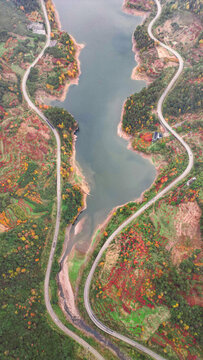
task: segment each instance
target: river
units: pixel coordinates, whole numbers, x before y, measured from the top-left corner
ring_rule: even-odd
[[[91,195],[87,197],[87,209],[79,216],[78,221],[85,217],[85,222],[81,233],[75,236],[72,229],[70,249],[72,243],[77,243],[78,250],[84,250],[88,245],[95,229],[105,218],[113,207],[120,205],[128,201],[137,199],[143,191],[150,186],[156,175],[155,167],[147,160],[127,149],[127,142],[117,136],[117,128],[121,115],[122,106],[127,96],[142,89],[146,84],[142,81],[131,81],[131,72],[136,64],[132,50],[132,34],[137,25],[141,23],[142,18],[122,13],[122,0],[54,0],[62,25],[62,29],[73,35],[77,42],[85,44],[85,48],[80,52],[81,72],[78,86],[71,86],[64,102],[54,102],[54,105],[61,106],[72,113],[79,125],[79,130],[77,134],[76,151],[76,158],[90,186]]]

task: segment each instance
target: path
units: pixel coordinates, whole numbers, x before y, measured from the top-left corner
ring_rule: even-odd
[[[166,121],[163,116],[162,111],[162,106],[165,99],[169,92],[172,88],[180,75],[183,69],[184,64],[183,60],[177,51],[172,49],[155,38],[152,32],[152,28],[154,24],[160,15],[162,9],[159,0],[154,0],[157,6],[157,13],[153,20],[150,23],[148,27],[148,33],[151,38],[157,43],[165,48],[174,54],[178,58],[179,62],[179,68],[160,98],[157,105],[157,113],[160,121],[167,130],[183,145],[187,152],[189,160],[187,167],[182,174],[146,204],[142,207],[119,226],[114,232],[107,240],[100,250],[93,264],[88,276],[85,284],[84,295],[84,301],[86,309],[90,318],[100,329],[109,334],[125,342],[146,354],[157,360],[166,360],[162,357],[151,350],[135,341],[127,337],[120,334],[104,325],[101,321],[97,319],[91,307],[89,299],[89,293],[91,281],[97,266],[104,252],[108,247],[115,237],[130,223],[141,214],[154,203],[163,196],[176,185],[188,175],[192,168],[193,164],[193,154],[190,148],[186,142],[182,139],[180,135],[176,133]]]
[[[44,288],[45,303],[48,312],[54,322],[62,331],[81,345],[86,349],[92,353],[96,358],[100,360],[104,360],[104,358],[91,346],[85,341],[73,332],[66,327],[59,319],[53,309],[50,302],[49,293],[49,284],[50,276],[54,255],[55,250],[57,242],[60,224],[61,214],[61,179],[60,175],[61,159],[61,149],[60,138],[57,131],[54,127],[45,116],[33,103],[30,99],[27,92],[26,87],[26,83],[30,73],[31,68],[35,66],[40,58],[43,56],[46,49],[50,44],[50,39],[51,29],[47,14],[46,8],[43,0],[40,0],[45,19],[47,32],[45,45],[43,49],[31,65],[27,69],[23,77],[22,82],[22,91],[25,99],[29,107],[33,109],[40,117],[44,121],[45,121],[53,133],[55,137],[57,146],[57,211],[55,229],[48,263],[45,277]]]

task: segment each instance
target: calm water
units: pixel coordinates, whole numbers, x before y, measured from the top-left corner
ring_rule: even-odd
[[[141,23],[141,18],[122,13],[122,0],[54,0],[64,30],[73,35],[77,42],[86,44],[80,55],[81,68],[82,72],[79,82],[79,86],[71,86],[66,99],[63,103],[56,102],[56,106],[62,106],[72,113],[79,124],[79,130],[76,146],[76,158],[91,188],[91,195],[87,199],[87,210],[80,215],[79,220],[85,216],[86,220],[81,234],[77,236],[72,236],[72,241],[77,242],[79,249],[89,242],[94,230],[98,224],[102,222],[113,207],[135,199],[152,183],[155,176],[155,169],[148,161],[127,149],[127,142],[117,136],[117,126],[120,120],[122,104],[129,95],[140,90],[145,85],[144,81],[134,81],[130,78],[132,70],[135,65],[134,54],[132,50],[132,34],[136,26]]]

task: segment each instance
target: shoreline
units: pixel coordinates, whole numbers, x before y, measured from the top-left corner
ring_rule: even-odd
[[[134,39],[134,35],[132,35],[132,53],[133,51],[135,55],[134,56],[135,60],[137,63],[137,64],[133,69],[131,75],[131,79],[134,80],[140,80],[145,81],[148,86],[150,84],[154,81],[145,73],[147,72],[142,73],[138,73],[137,71],[140,66],[142,63],[142,62],[139,55],[139,51],[136,46],[136,40]]]
[[[76,145],[77,135],[74,134],[73,137],[72,151],[72,155],[70,161],[75,171],[76,176],[82,179],[81,183],[79,180],[79,184],[78,184],[83,192],[85,193],[86,197],[88,196],[86,195],[90,195],[90,188],[80,167],[76,160]]]
[[[62,27],[59,14],[55,4],[54,0],[52,0],[52,2],[54,10],[54,14],[55,20],[59,30],[61,30]]]
[[[156,175],[154,180],[152,184],[146,189],[141,193],[139,197],[132,200],[134,202],[138,203],[142,202],[144,197],[144,193],[151,188],[154,184],[159,174],[159,167],[154,164],[152,159],[152,155],[148,155],[133,149],[131,142],[132,136],[125,133],[122,129],[122,120],[124,109],[125,102],[124,101],[122,108],[121,114],[121,118],[117,128],[117,135],[122,138],[128,141],[127,149],[132,151],[142,156],[143,158],[148,159],[153,166],[155,166],[156,171]],[[101,231],[107,224],[116,210],[122,206],[124,206],[129,203],[127,202],[113,208],[109,213],[106,219],[100,224],[96,228],[91,238],[90,244],[83,256],[88,258],[88,254],[92,249],[92,243],[96,233],[99,229]],[[142,63],[139,57],[139,52],[136,47],[136,43],[132,33],[132,50],[135,54],[135,60],[137,63],[136,67],[132,71],[131,78],[134,80],[144,80],[148,84],[154,81],[147,76],[140,79],[137,75],[139,74],[134,74],[135,69]],[[141,24],[145,21],[145,19],[149,16],[150,12],[142,12],[132,9],[126,8],[127,0],[124,0],[122,10],[126,13],[136,16],[142,16],[143,18]],[[66,259],[68,261],[69,254]]]
[[[65,231],[65,237],[62,252],[59,261],[61,265],[61,269],[58,275],[58,281],[63,291],[65,301],[61,296],[58,290],[59,301],[59,305],[67,318],[67,313],[64,307],[64,300],[67,305],[71,315],[74,318],[81,319],[80,315],[77,308],[75,298],[74,292],[70,281],[69,274],[69,258],[74,252],[74,245],[71,251],[64,259],[62,263],[61,262],[64,256],[68,242],[69,242],[70,232],[72,228],[73,224],[67,224]],[[78,179],[79,178],[78,184],[76,184],[80,187],[82,194],[82,198],[83,204],[81,209],[74,220],[74,223],[79,216],[87,207],[86,200],[90,192],[89,186],[82,171],[76,161],[76,144],[77,136],[74,132],[73,136],[72,149],[72,154],[70,158],[70,162],[74,170],[71,181],[74,185],[76,182],[74,179],[74,173]],[[67,95],[70,85],[78,85],[81,73],[81,69],[79,57],[81,50],[86,46],[83,44],[78,44],[73,36],[69,34],[74,43],[76,49],[75,58],[78,68],[78,74],[76,78],[67,81],[64,85],[61,96],[57,96],[49,94],[45,91],[42,92],[42,98],[47,100],[48,102],[57,101],[63,102]],[[59,15],[53,0],[52,2],[54,9],[54,14],[56,23],[59,30],[62,28]],[[68,320],[72,323],[71,316]]]
[[[53,95],[48,93],[44,90],[40,90],[36,91],[36,96],[35,98],[38,105],[48,102],[51,107],[51,101],[58,101],[63,102],[67,95],[70,85],[78,85],[81,72],[80,62],[79,58],[81,50],[86,46],[83,44],[78,44],[73,36],[69,34],[70,37],[74,43],[76,51],[74,56],[77,63],[78,68],[78,72],[77,76],[73,79],[69,79],[65,82],[60,96]],[[68,255],[63,261],[60,272],[58,274],[58,280],[62,287],[64,295],[69,307],[70,312],[73,317],[81,318],[75,304],[75,300],[73,291],[69,277],[68,268]],[[75,186],[74,174],[82,180],[76,184],[80,187],[82,194],[82,198],[83,204],[81,209],[74,220],[74,223],[78,217],[86,208],[86,199],[89,194],[90,189],[81,170],[76,162],[76,142],[77,136],[74,132],[72,135],[73,142],[72,143],[72,154],[70,158],[70,162],[72,167],[73,167],[74,171],[71,177],[71,183]],[[69,238],[72,224],[67,224],[65,231],[65,236],[61,256],[60,254],[59,264],[62,261],[66,248]],[[54,1],[52,0],[54,11],[54,16],[57,27],[60,32],[62,27],[61,24],[59,14],[56,8]],[[59,291],[59,299],[60,307],[64,310],[63,302]],[[65,315],[67,313],[64,311]]]
[[[127,149],[132,151],[140,155],[144,158],[149,160],[151,164],[155,167],[156,171],[156,175],[154,180],[152,184],[151,184],[149,188],[144,190],[138,199],[135,199],[135,202],[140,202],[143,197],[145,191],[149,190],[151,186],[153,186],[159,174],[159,166],[155,165],[152,159],[152,155],[149,154],[149,155],[137,150],[133,149],[132,144],[133,137],[124,132],[122,128],[122,123],[124,111],[124,108],[126,100],[125,100],[122,106],[121,115],[120,121],[117,127],[117,135],[122,138],[128,142],[127,147]],[[136,47],[136,42],[133,35],[132,33],[132,51],[134,52],[135,56],[135,60],[138,64],[133,68],[131,76],[132,81],[133,80],[141,80],[145,81],[148,85],[154,81],[147,76],[148,75],[143,75],[142,79],[141,77],[140,79],[139,74],[135,74],[136,69],[140,66],[141,62],[141,60],[139,56],[139,51]],[[126,3],[127,5],[127,0],[124,0],[122,8],[124,12],[135,16],[142,16],[143,18],[141,23],[142,25],[145,20],[148,16],[149,16],[150,12],[145,12],[127,8]]]
[[[129,135],[122,130],[122,122],[125,104],[126,100],[125,100],[122,106],[121,115],[120,121],[117,127],[117,135],[122,138],[128,142],[127,149],[134,152],[138,154],[149,161],[154,166],[156,171],[156,175],[154,180],[152,184],[140,194],[140,196],[132,201],[136,203],[140,203],[143,201],[145,192],[149,190],[153,186],[157,179],[159,175],[159,170],[160,166],[153,163],[152,156],[136,150],[132,146],[132,142],[133,136]],[[135,55],[135,60],[138,64],[132,69],[131,80],[141,80],[145,81],[148,85],[154,81],[149,77],[145,74],[141,79],[138,73],[134,74],[141,63],[141,60],[139,56],[139,51],[136,47],[136,42],[132,33],[132,50]],[[114,212],[119,208],[129,203],[127,202],[113,208],[109,213],[105,220],[100,224],[96,228],[93,235],[88,249],[84,256],[87,256],[86,262],[91,254],[87,254],[93,251],[96,245],[91,246],[95,237],[95,235],[98,231],[102,232],[112,217]],[[141,26],[150,13],[151,12],[145,12],[127,8],[126,6],[127,0],[123,1],[122,9],[125,13],[136,16],[142,16]],[[97,241],[94,242],[97,244]],[[83,266],[85,266],[85,262],[84,264]]]
[[[84,254],[84,258],[86,258],[79,272],[79,275],[76,281],[76,287],[74,292],[69,277],[69,261],[73,256],[75,252],[75,246],[73,246],[69,254],[65,258],[62,265],[61,270],[61,275],[59,276],[59,280],[61,285],[64,290],[65,298],[70,307],[70,313],[73,309],[73,313],[78,314],[78,311],[76,303],[77,289],[79,285],[80,280],[80,276],[86,263],[97,245],[97,239],[93,245],[93,241],[95,236],[99,229],[101,233],[106,226],[116,210],[122,206],[124,206],[129,202],[122,204],[113,208],[103,222],[97,226],[91,238],[88,248]],[[78,213],[77,218],[86,208],[86,199],[89,194],[89,188],[84,176],[78,167],[76,163],[75,157],[76,153],[75,146],[77,135],[74,135],[73,140],[73,151],[71,159],[74,168],[77,176],[82,177],[82,185],[79,185],[83,193],[84,206],[83,206],[82,210]],[[131,142],[132,136],[126,134],[122,129],[122,119],[124,108],[125,101],[122,107],[121,118],[117,128],[117,135],[123,138],[128,141],[127,148],[140,154],[143,158],[147,158],[153,165],[152,156],[137,151],[132,148]],[[134,75],[135,70],[140,64],[140,60],[135,41],[133,41],[133,34],[132,37],[132,50],[135,54],[135,59],[137,63],[136,67],[133,69],[131,77],[134,80],[141,80]],[[153,182],[148,189],[146,189],[140,194],[139,198],[135,198],[133,201],[136,203],[141,203],[144,197],[144,193],[153,186],[159,174],[158,167],[155,166],[156,170],[156,176]],[[124,0],[123,7],[123,11],[134,15],[141,16],[143,15],[143,23],[147,14],[132,10],[132,12],[125,8],[126,0]],[[72,225],[69,225],[65,238],[63,249],[62,258],[64,254],[65,246],[69,240],[69,236]],[[77,48],[77,59],[79,66],[79,73],[77,79],[77,83],[78,85],[78,80],[81,73],[80,68],[79,55],[82,48]],[[67,89],[62,96],[66,97],[68,88],[72,84],[68,84]],[[60,101],[64,101],[64,97],[61,96],[60,98],[54,98]],[[58,23],[61,26],[58,13],[56,10]],[[74,43],[78,45],[72,36]],[[141,79],[147,82],[147,79]],[[67,292],[69,288],[70,293]]]
[[[124,0],[123,3],[122,7],[122,11],[128,14],[136,16],[139,16],[143,18],[141,24],[143,24],[143,23],[148,16],[149,16],[150,12],[151,11],[141,11],[131,8],[127,7],[127,4],[128,0]]]
[[[70,37],[74,43],[74,44],[76,48],[75,59],[77,63],[78,67],[78,74],[76,78],[72,79],[65,83],[64,88],[62,92],[61,96],[55,98],[55,100],[57,100],[63,102],[65,99],[70,86],[73,85],[78,85],[79,81],[79,78],[81,74],[80,60],[79,59],[80,54],[81,50],[85,47],[85,44],[81,44],[77,43],[74,37],[70,34],[69,35]],[[55,20],[59,30],[61,31],[62,27],[61,20],[60,22],[60,17],[58,11],[54,2],[54,0],[52,0],[52,2],[54,9],[54,14]]]
[[[146,73],[142,75],[137,73],[137,70],[141,64],[142,63],[140,58],[139,55],[139,51],[136,47],[136,42],[134,38],[134,32],[132,35],[132,53],[133,51],[135,55],[134,57],[137,64],[133,69],[131,75],[131,79],[134,80],[142,80],[149,84],[154,81],[146,74]],[[146,11],[146,12],[133,9],[127,7],[127,1],[129,0],[124,0],[123,2],[122,9],[124,13],[129,14],[135,16],[139,16],[143,19],[142,20],[140,24],[141,26],[150,14],[150,11]]]
[[[156,166],[153,161],[152,159],[152,155],[148,154],[146,154],[143,152],[136,150],[132,147],[132,142],[133,138],[132,135],[129,135],[122,130],[122,121],[124,110],[125,103],[124,101],[122,108],[121,114],[121,118],[119,123],[117,127],[117,135],[127,141],[128,141],[127,148],[127,149],[132,151],[140,155],[144,158],[149,160],[152,165],[155,166],[156,171],[158,172],[159,168],[159,166]],[[148,190],[147,188],[145,191]],[[153,183],[152,186],[154,183],[153,181]]]
[[[54,101],[58,101],[62,102],[65,101],[69,88],[72,85],[78,85],[79,81],[79,78],[81,74],[81,69],[79,57],[81,51],[85,46],[85,44],[81,43],[80,45],[70,33],[69,35],[70,37],[74,43],[76,51],[75,55],[75,59],[77,63],[78,69],[78,74],[75,78],[66,80],[65,82],[62,90],[62,94],[58,96],[47,93],[45,90],[38,90],[38,96],[36,91],[36,94],[43,103],[46,102],[43,100],[48,100],[48,102]],[[57,27],[60,32],[62,28],[62,27],[59,14],[55,4],[53,0],[52,1],[52,3],[54,11],[54,16]]]
[[[79,58],[81,50],[85,47],[85,44],[81,44],[77,43],[75,38],[70,34],[69,35],[70,37],[74,43],[76,49],[75,58],[78,68],[78,75],[73,79],[66,81],[63,88],[62,93],[59,97],[52,95],[50,95],[45,92],[46,94],[46,98],[51,101],[55,101],[56,100],[62,102],[64,102],[66,98],[69,88],[72,85],[78,85],[79,81],[79,78],[81,74],[81,69],[80,62]],[[76,145],[77,135],[73,134],[72,155],[70,161],[76,175],[78,177],[82,179],[81,183],[79,183],[79,185],[83,194],[83,205],[81,210],[78,214],[75,220],[76,220],[81,213],[82,212],[86,209],[86,199],[88,194],[89,196],[90,189],[83,173],[79,166],[76,162]],[[52,1],[52,2],[54,9],[54,15],[57,26],[60,31],[61,31],[62,27],[59,14],[55,4],[53,0]],[[75,182],[74,180],[73,183]]]
[[[69,274],[69,263],[68,265],[69,260],[70,260],[68,256],[62,261],[62,259],[64,255],[66,244],[68,243],[72,226],[72,224],[70,224],[66,227],[65,234],[65,240],[63,244],[63,249],[61,257],[59,261],[60,265],[60,270],[58,274],[58,282],[61,287],[63,291],[64,296],[64,300],[62,297],[59,290],[58,291],[59,303],[62,310],[67,317],[67,313],[65,310],[63,303],[65,302],[71,315],[71,317],[75,317],[79,319],[80,319],[80,315],[76,306],[75,298],[72,286],[70,281]],[[70,256],[72,252],[73,251],[71,249]],[[69,321],[71,321],[72,322],[70,318]]]
[[[52,95],[43,90],[41,92],[41,98],[48,100],[48,102],[56,101],[64,102],[66,98],[69,88],[72,85],[78,85],[79,81],[79,78],[81,74],[81,69],[80,62],[79,58],[81,50],[85,47],[85,44],[81,44],[77,43],[74,37],[70,34],[69,35],[70,37],[74,43],[75,49],[76,47],[75,59],[77,63],[78,69],[78,74],[74,79],[70,79],[66,81],[63,88],[62,93],[60,96]],[[70,159],[70,162],[72,166],[77,177],[79,177],[83,180],[79,183],[79,187],[80,187],[83,194],[83,205],[81,210],[78,214],[75,220],[76,220],[80,213],[86,209],[86,201],[87,195],[89,195],[90,190],[87,182],[79,166],[76,162],[76,148],[75,150],[76,145],[77,135],[73,134],[72,155]],[[54,10],[54,15],[55,21],[57,25],[57,29],[61,31],[62,27],[59,14],[55,4],[53,0],[52,1],[52,2]],[[75,183],[74,179],[72,183]]]
[[[81,50],[85,47],[85,44],[81,44],[77,43],[73,36],[71,34],[70,37],[73,41],[76,49],[75,58],[78,68],[78,74],[75,78],[66,80],[63,87],[62,92],[59,96],[50,94],[43,90],[36,91],[36,98],[38,98],[38,103],[40,103],[39,99],[43,103],[47,101],[48,101],[49,105],[51,105],[50,102],[55,101],[57,101],[64,102],[66,98],[69,88],[72,85],[78,85],[79,83],[79,78],[81,74],[80,60],[79,59],[80,54]]]

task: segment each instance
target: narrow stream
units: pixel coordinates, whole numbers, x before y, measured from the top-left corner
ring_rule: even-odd
[[[71,244],[69,243],[67,252],[75,242],[79,250],[85,250],[98,224],[102,223],[112,208],[131,200],[135,200],[154,180],[156,171],[153,165],[147,160],[127,149],[127,142],[117,136],[117,127],[120,120],[123,102],[130,94],[140,91],[146,84],[142,81],[131,81],[131,71],[136,64],[132,50],[132,34],[137,25],[141,23],[142,18],[129,15],[122,12],[122,0],[54,0],[62,25],[62,29],[73,35],[78,43],[84,43],[85,47],[80,54],[81,69],[82,73],[79,80],[79,86],[71,86],[64,102],[54,102],[54,105],[61,106],[71,112],[79,124],[79,129],[76,145],[76,158],[90,186],[91,195],[87,197],[87,209],[79,216],[78,221],[85,217],[85,222],[81,233],[75,236],[73,227],[71,237]]]

